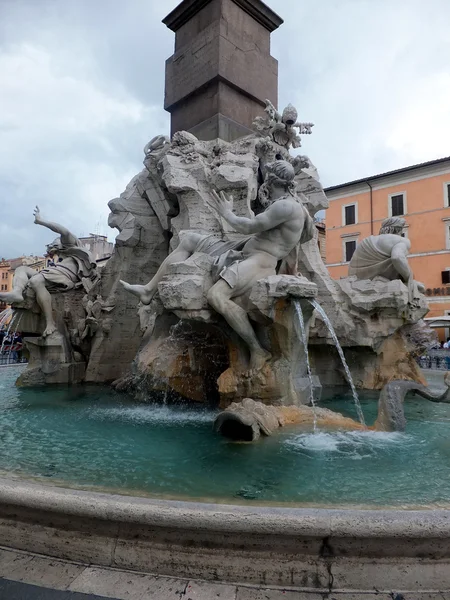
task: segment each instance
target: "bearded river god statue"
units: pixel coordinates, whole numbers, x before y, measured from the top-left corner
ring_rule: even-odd
[[[41,336],[46,337],[54,333],[57,329],[53,313],[51,293],[66,292],[73,289],[85,279],[91,282],[97,277],[96,264],[89,252],[75,235],[62,225],[44,220],[41,216],[39,208],[37,206],[34,212],[34,222],[61,235],[47,246],[47,255],[51,257],[57,253],[61,261],[55,265],[49,266],[38,272],[26,266],[21,266],[17,268],[14,274],[13,291],[0,294],[0,300],[10,304],[19,304],[24,302],[27,289],[32,291],[45,319],[45,329]]]
[[[267,207],[259,215],[249,218],[236,216],[233,211],[233,197],[212,191],[208,201],[209,207],[230,225],[234,231],[246,236],[238,241],[227,240],[222,237],[203,235],[191,232],[186,233],[176,250],[167,257],[151,281],[145,286],[122,283],[127,290],[138,297],[144,305],[148,306],[158,289],[158,285],[166,274],[170,265],[185,261],[195,253],[205,253],[215,258],[211,271],[213,284],[207,292],[208,305],[223,317],[234,331],[247,345],[250,352],[249,371],[260,370],[271,357],[270,352],[263,348],[250,322],[248,313],[242,306],[254,286],[258,281],[280,273],[280,266],[297,247],[299,243],[306,243],[314,237],[314,224],[300,197],[295,194],[295,170],[288,161],[279,160],[266,166],[265,193],[267,197]]]

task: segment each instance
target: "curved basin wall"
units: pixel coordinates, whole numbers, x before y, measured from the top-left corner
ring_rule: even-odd
[[[450,511],[367,511],[229,506],[143,499],[63,489],[16,481],[0,480],[0,541],[4,546],[87,563],[173,576],[223,581],[268,584],[325,590],[351,589],[366,590],[441,590],[450,588]]]

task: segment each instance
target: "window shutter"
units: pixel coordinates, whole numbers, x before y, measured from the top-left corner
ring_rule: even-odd
[[[397,216],[404,215],[404,198],[403,194],[399,194],[397,195],[391,196],[391,210],[392,216]]]
[[[355,224],[356,220],[355,215],[355,205],[345,206],[345,225],[348,225]]]
[[[352,240],[354,241],[351,241],[345,242],[345,246],[346,262],[350,261],[355,251],[356,247],[356,241]]]

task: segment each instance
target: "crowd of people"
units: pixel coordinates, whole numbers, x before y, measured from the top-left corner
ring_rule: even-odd
[[[9,332],[6,330],[0,330],[0,360],[8,360],[8,362],[19,362],[22,357],[23,340],[20,332]]]

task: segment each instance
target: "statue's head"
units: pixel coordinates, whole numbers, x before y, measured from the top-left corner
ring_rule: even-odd
[[[48,257],[52,257],[56,254],[60,253],[62,249],[61,237],[58,237],[46,246],[47,251],[46,253]]]
[[[297,122],[298,114],[296,108],[291,104],[289,104],[283,111],[282,118],[282,122],[288,126],[292,126]]]
[[[266,165],[266,175],[265,180],[259,191],[259,199],[264,206],[268,204],[271,199],[275,199],[283,195],[289,194],[294,196],[296,187],[295,178],[295,171],[293,166],[288,162],[284,160],[277,160]]]
[[[406,222],[404,218],[398,217],[392,217],[385,219],[382,223],[379,234],[390,234],[401,235],[403,232],[403,230],[406,226]]]

